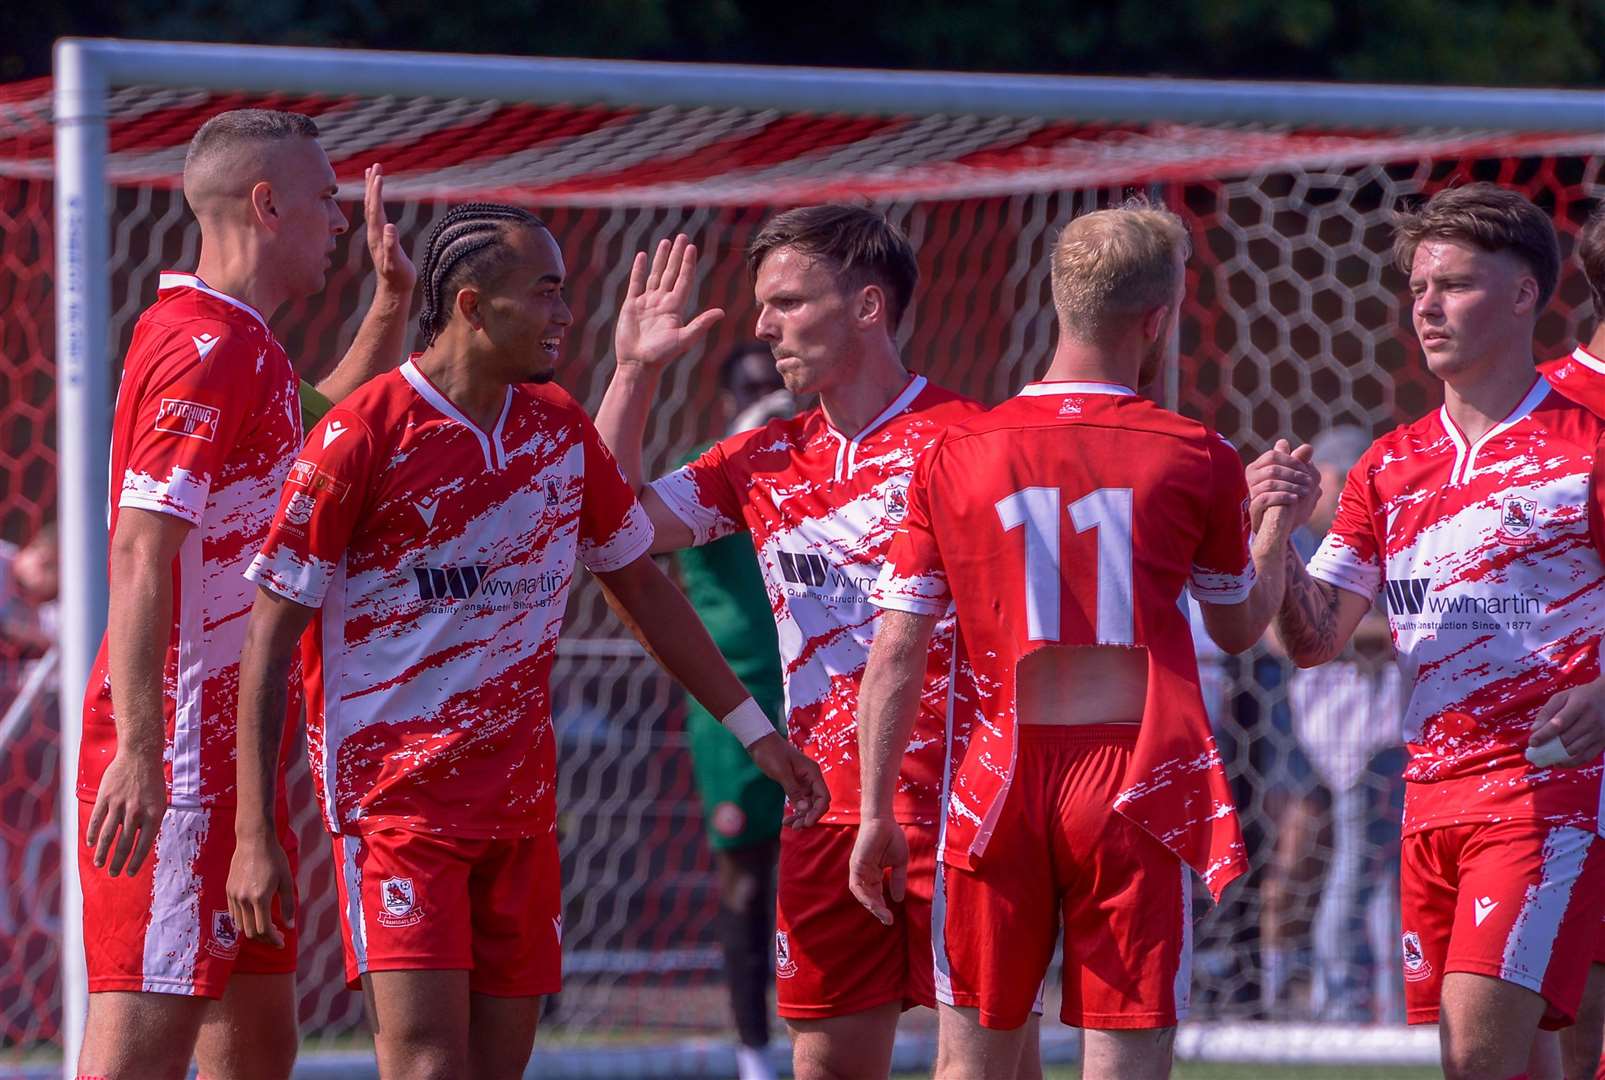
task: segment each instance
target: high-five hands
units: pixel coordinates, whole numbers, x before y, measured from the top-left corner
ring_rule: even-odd
[[[671,240],[661,240],[650,260],[644,251],[634,257],[625,300],[621,307],[615,331],[615,349],[617,364],[660,368],[691,350],[725,314],[721,308],[709,308],[687,321],[685,314],[694,281],[698,251],[683,233]]]

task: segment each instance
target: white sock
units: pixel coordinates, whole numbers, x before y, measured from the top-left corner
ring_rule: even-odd
[[[739,1080],[776,1080],[776,1074],[769,1062],[764,1050],[737,1044],[736,1052]]]
[[[1281,946],[1262,946],[1260,950],[1261,968],[1260,984],[1262,1009],[1271,1010],[1284,995],[1288,973],[1289,948]]]

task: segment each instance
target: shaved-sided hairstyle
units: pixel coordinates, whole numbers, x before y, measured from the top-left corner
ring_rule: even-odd
[[[257,182],[268,179],[273,171],[272,152],[276,145],[295,139],[316,139],[319,133],[316,123],[308,116],[297,113],[258,109],[240,109],[220,113],[205,122],[192,138],[187,149],[183,174],[183,191],[196,215],[203,215],[215,205],[215,200],[246,197]]]
[[[1119,207],[1091,212],[1074,219],[1060,234],[1051,257],[1052,294],[1063,332],[1079,341],[1096,344],[1150,310],[1171,304],[1185,272],[1178,265],[1178,253],[1183,261],[1191,254],[1191,238],[1185,223],[1173,212],[1136,198]]]
[[[237,148],[240,144],[250,142],[272,142],[292,138],[318,138],[319,130],[311,117],[298,113],[260,109],[238,109],[217,114],[203,124],[190,141],[185,160],[186,173],[196,163],[215,153]]]
[[[1422,242],[1441,241],[1463,244],[1491,253],[1509,252],[1525,263],[1537,281],[1539,294],[1536,309],[1541,310],[1553,296],[1559,278],[1560,260],[1558,239],[1551,218],[1520,193],[1484,181],[1441,190],[1418,209],[1395,214],[1394,255],[1401,271],[1410,274],[1416,252]]]
[[[514,255],[508,242],[515,229],[547,227],[539,217],[525,209],[507,204],[471,203],[451,209],[432,230],[419,269],[424,292],[424,306],[419,318],[419,331],[424,349],[430,347],[450,320],[457,291],[468,284],[484,284],[504,268]]]
[[[790,248],[815,259],[824,260],[853,289],[874,283],[886,293],[890,330],[895,332],[910,304],[918,278],[918,264],[911,245],[904,233],[879,213],[864,207],[836,204],[798,207],[775,214],[764,223],[747,248],[748,270],[754,278],[767,255],[781,248]]]
[[[1578,243],[1578,255],[1592,296],[1596,321],[1605,325],[1605,200],[1602,200],[1593,210],[1580,231]]]

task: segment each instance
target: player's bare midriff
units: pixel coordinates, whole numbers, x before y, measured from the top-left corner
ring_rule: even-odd
[[[1042,646],[1023,657],[1016,670],[1017,715],[1019,723],[1070,726],[1113,723],[1140,723],[1147,694],[1148,652],[1140,648],[1096,646]]]

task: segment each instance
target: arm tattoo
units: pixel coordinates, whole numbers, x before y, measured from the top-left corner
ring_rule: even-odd
[[[275,810],[277,769],[282,750],[282,740],[288,705],[288,688],[291,660],[289,655],[269,659],[266,683],[261,696],[262,721],[259,734],[260,740],[255,766],[257,770],[264,804],[260,810],[272,821]]]
[[[1283,604],[1276,617],[1278,631],[1289,654],[1297,660],[1323,662],[1335,656],[1338,650],[1337,631],[1338,589],[1311,577],[1290,544],[1286,550],[1287,566],[1287,585]]]

